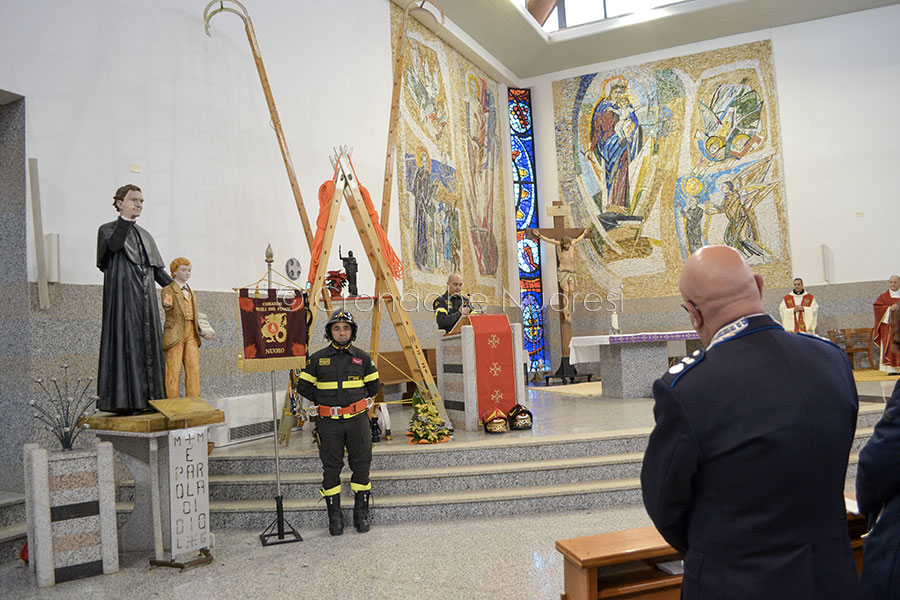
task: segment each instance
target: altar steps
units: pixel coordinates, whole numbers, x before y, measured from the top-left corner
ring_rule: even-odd
[[[642,457],[651,429],[625,431],[561,436],[556,438],[519,438],[506,443],[493,439],[426,446],[375,445],[372,470],[374,523],[385,523],[485,517],[501,514],[522,514],[552,511],[597,510],[614,507],[638,506],[642,503],[639,478]],[[263,529],[275,519],[275,465],[273,456],[216,456],[215,451],[210,458],[210,507],[212,527]],[[300,530],[325,526],[325,504],[317,497],[321,481],[320,463],[312,448],[294,448],[291,455],[282,458],[281,488],[286,519]],[[861,409],[847,473],[847,488],[852,491],[859,451],[872,434],[872,427],[881,415],[881,406]],[[342,474],[344,493],[342,504],[348,515],[353,503],[349,488],[349,472],[346,468]],[[120,511],[130,511],[131,502],[119,502]],[[128,486],[123,486],[121,500],[130,499]]]
[[[27,535],[26,519],[24,495],[4,492],[0,492],[0,531],[0,565],[20,559],[19,554],[25,542]]]

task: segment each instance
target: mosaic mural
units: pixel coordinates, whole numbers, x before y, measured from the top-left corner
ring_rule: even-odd
[[[555,81],[553,86],[560,197],[572,208],[573,226],[591,226],[595,232],[591,244],[579,244],[580,279],[608,291],[622,291],[626,297],[652,297],[678,294],[677,282],[684,260],[695,250],[705,244],[727,244],[738,250],[765,280],[767,287],[790,285],[791,272],[778,117],[770,41],[763,41]]]
[[[449,274],[459,271],[466,283],[465,293],[482,293],[490,303],[500,302],[507,279],[506,207],[504,202],[499,111],[506,110],[506,98],[498,99],[498,85],[415,20],[410,17],[404,60],[404,85],[400,101],[397,154],[397,182],[401,224],[402,254],[405,269],[404,292],[424,294],[443,291]],[[396,53],[402,12],[392,5],[391,15],[394,49]]]

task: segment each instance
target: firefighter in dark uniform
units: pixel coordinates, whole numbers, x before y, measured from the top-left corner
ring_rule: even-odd
[[[372,456],[372,433],[367,411],[380,388],[380,383],[375,365],[369,354],[351,344],[357,333],[357,325],[350,311],[338,310],[333,312],[325,327],[325,338],[329,341],[329,345],[311,355],[297,382],[296,388],[299,393],[313,402],[318,415],[316,432],[323,469],[323,486],[320,492],[326,501],[330,535],[341,535],[343,531],[343,515],[340,508],[341,474],[345,447],[351,472],[351,488],[355,494],[354,511],[354,526],[360,534],[369,531],[370,471]]]
[[[461,276],[453,273],[447,280],[447,291],[433,302],[432,308],[435,313],[436,320],[438,327],[446,332],[450,332],[462,316],[472,314],[476,312],[471,305],[469,298],[461,294],[463,283]]]

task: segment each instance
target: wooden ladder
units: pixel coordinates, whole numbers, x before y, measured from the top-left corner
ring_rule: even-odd
[[[329,204],[329,219],[325,230],[322,249],[314,279],[311,283],[311,298],[317,297],[324,284],[328,261],[332,248],[335,230],[342,199],[345,199],[376,279],[376,289],[384,289],[387,293],[376,298],[376,303],[383,300],[387,313],[391,319],[412,379],[426,401],[434,402],[445,419],[447,414],[425,356],[406,311],[399,300],[400,293],[384,254],[374,226],[363,199],[345,146],[335,151],[333,162],[335,166],[334,191]],[[310,303],[313,330],[319,309],[317,303]],[[373,313],[373,317],[380,318],[380,313]]]

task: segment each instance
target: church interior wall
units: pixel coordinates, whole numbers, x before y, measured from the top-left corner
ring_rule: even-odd
[[[30,359],[32,348],[29,327],[28,287],[24,252],[25,236],[25,123],[26,101],[22,99],[0,106],[0,258],[0,349],[0,489],[5,489],[5,482],[12,482],[13,490],[22,486],[22,445],[30,441],[31,417],[26,405],[30,397],[32,372]]]
[[[288,257],[296,257],[308,269],[309,253],[249,45],[240,18],[228,13],[216,14],[210,21],[211,37],[204,35],[201,3],[189,10],[178,0],[149,3],[104,1],[78,5],[49,2],[19,3],[5,8],[0,38],[22,59],[5,63],[1,76],[4,87],[28,97],[27,129],[28,155],[39,159],[45,231],[60,234],[60,279],[62,283],[99,284],[103,277],[95,266],[96,226],[116,218],[110,199],[117,186],[130,181],[142,187],[147,202],[140,222],[154,235],[165,260],[184,255],[194,262],[193,288],[223,292],[256,280],[265,271],[264,250],[271,242],[279,271]],[[391,86],[388,2],[350,1],[339,12],[327,3],[253,3],[251,16],[308,215],[315,227],[318,187],[333,175],[329,159],[335,146],[350,145],[359,179],[380,200]],[[362,258],[362,248],[345,207],[338,222],[334,256],[327,267],[338,270],[337,243]],[[373,287],[371,270],[361,263],[359,282],[362,289]],[[33,252],[29,252],[30,280],[35,280]]]
[[[308,269],[309,255],[250,50],[239,18],[225,13],[212,18],[212,38],[203,34],[202,4],[189,9],[179,0],[68,3],[39,0],[6,5],[0,25],[0,54],[20,57],[0,67],[0,87],[27,97],[0,110],[15,113],[23,125],[2,145],[3,165],[15,165],[12,175],[0,173],[3,194],[0,203],[0,329],[5,340],[20,340],[0,354],[4,382],[0,391],[0,490],[19,467],[21,442],[12,432],[27,432],[29,417],[17,407],[29,397],[31,379],[66,362],[77,375],[95,376],[102,274],[95,267],[96,226],[115,218],[110,199],[116,187],[129,181],[142,186],[147,202],[140,223],[153,233],[165,260],[187,255],[195,266],[191,282],[218,335],[201,349],[201,389],[211,399],[262,393],[268,389],[267,376],[238,373],[234,368],[238,344],[233,287],[253,282],[265,271],[264,249],[271,242],[279,271],[288,257],[296,257]],[[899,45],[892,28],[900,19],[897,6],[728,38],[534,78],[520,84],[532,88],[541,204],[547,207],[557,191],[551,81],[594,69],[772,38],[782,125],[790,237],[796,273],[803,276],[820,303],[820,328],[871,326],[871,302],[897,264],[888,253],[877,253],[883,223],[900,222],[891,177],[896,148],[888,146],[900,115],[883,109],[897,98]],[[249,7],[310,220],[315,222],[318,186],[333,173],[327,159],[336,145],[352,145],[356,172],[378,202],[383,172],[391,83],[389,2],[347,0],[339,12],[329,3],[259,3]],[[24,168],[26,150],[40,165],[44,231],[60,233],[60,284],[51,284],[51,310],[37,308],[36,280]],[[621,329],[687,329],[690,325],[674,297],[625,300]],[[607,333],[609,316],[575,309],[574,334]],[[362,259],[362,248],[345,207],[334,239]],[[434,347],[436,336],[431,312],[420,310],[410,315],[423,347]],[[819,247],[825,242],[834,250],[836,284],[824,285]],[[548,309],[545,320],[554,368],[559,358],[558,317]],[[836,126],[851,93],[861,101],[850,132]],[[363,294],[375,285],[366,261],[360,259],[359,286]],[[382,348],[399,349],[388,319],[382,317]],[[391,242],[400,245],[399,219],[394,211],[388,228]],[[774,313],[782,291],[766,290],[766,308]],[[556,288],[555,269],[545,267],[545,290]],[[368,327],[362,326],[360,343],[368,347]],[[335,253],[328,268],[342,267]],[[511,321],[521,316],[509,308]]]
[[[552,82],[582,74],[757,41],[771,38],[782,133],[785,181],[793,271],[808,284],[825,284],[821,247],[824,243],[834,252],[834,275],[831,284],[887,279],[896,269],[896,259],[882,249],[876,240],[883,239],[884,223],[900,222],[900,205],[892,194],[894,165],[899,154],[889,135],[878,134],[900,128],[900,115],[889,109],[900,91],[900,41],[893,33],[900,20],[900,5],[887,7],[703,42],[544,75],[523,81],[523,87],[532,87],[539,189],[542,209],[557,197],[559,188],[554,130]],[[860,98],[868,126],[858,142],[844,141],[843,126],[848,93]],[[555,276],[545,277],[545,289],[555,289]]]
[[[898,270],[896,257],[884,250],[885,224],[900,222],[900,204],[896,200],[893,172],[899,152],[888,135],[879,134],[900,128],[900,115],[888,109],[900,92],[900,44],[893,32],[900,21],[900,7],[893,6],[739,35],[580,67],[524,80],[521,85],[532,89],[541,223],[551,222],[543,211],[557,197],[559,188],[552,87],[553,81],[608,69],[769,39],[772,43],[781,126],[789,234],[794,275],[801,277],[820,302],[819,333],[824,335],[831,328],[872,327],[871,300],[886,288],[886,279]],[[618,317],[622,332],[689,329],[690,325],[675,296],[625,300],[625,312]],[[572,327],[573,335],[597,335],[609,333],[609,312],[592,313],[576,306]],[[845,141],[846,105],[850,93],[863,104],[866,124],[852,142]],[[546,298],[557,288],[553,249],[544,244],[543,284]],[[544,320],[554,368],[560,355],[558,318],[552,311]],[[778,302],[787,289],[765,290],[764,298],[769,314],[777,314]],[[833,276],[826,282],[822,256],[823,243],[833,251]],[[586,373],[597,365],[585,365]]]

